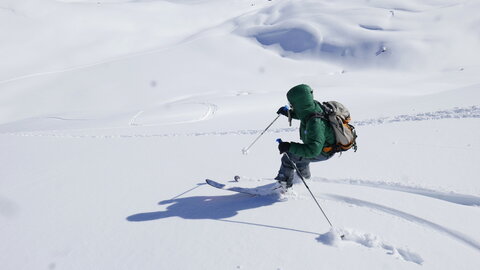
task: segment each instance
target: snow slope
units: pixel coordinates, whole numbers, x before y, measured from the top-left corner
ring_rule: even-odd
[[[477,269],[480,264],[480,184],[477,169],[480,158],[480,66],[479,1],[408,1],[218,0],[150,1],[105,0],[3,0],[0,4],[0,60],[0,269],[421,269]],[[301,182],[297,183],[285,202],[271,196],[256,197],[219,190],[205,184],[205,178],[226,182],[241,174],[241,185],[258,186],[269,184],[278,171],[279,157],[275,139],[298,141],[298,121],[290,128],[285,118],[279,118],[245,156],[242,152],[276,116],[276,109],[286,103],[285,92],[299,82],[311,85],[318,100],[338,100],[350,108],[359,136],[359,150],[311,166],[313,177],[307,182],[335,227],[331,228]]]

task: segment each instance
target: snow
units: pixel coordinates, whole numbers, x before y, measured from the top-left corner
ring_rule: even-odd
[[[382,241],[378,236],[367,233],[363,233],[352,230],[346,230],[331,228],[329,232],[320,235],[317,239],[320,242],[326,245],[337,247],[346,242],[350,241],[364,246],[370,248],[375,248],[384,249],[388,254],[396,256],[397,258],[412,262],[420,265],[423,263],[423,259],[417,254],[411,252],[407,250],[395,247]]]
[[[480,185],[477,169],[480,158],[480,64],[479,1],[435,1],[413,0],[403,1],[221,0],[149,1],[109,0],[3,0],[0,4],[0,172],[0,269],[409,269],[477,269],[480,264]],[[259,187],[270,184],[281,163],[275,140],[298,141],[298,121],[290,127],[282,116],[248,150],[248,155],[242,154],[275,118],[277,109],[287,103],[285,93],[300,82],[311,85],[318,100],[338,100],[350,109],[357,132],[359,149],[311,166],[312,177],[307,183],[332,223],[331,227],[300,180],[282,201],[274,196],[252,196],[214,188],[205,183],[206,178],[231,185],[235,175],[241,175],[238,185]]]

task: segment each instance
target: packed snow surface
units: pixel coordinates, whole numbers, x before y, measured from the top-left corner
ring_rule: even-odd
[[[0,5],[0,179],[0,268],[7,270],[30,269],[418,269],[479,269],[480,262],[480,183],[477,171],[480,160],[480,1],[441,0],[229,0],[1,0]],[[331,226],[300,179],[282,196],[254,196],[211,187],[204,182],[206,178],[231,186],[258,188],[272,185],[280,163],[276,140],[299,141],[297,120],[291,127],[283,116],[274,122],[278,108],[287,104],[285,93],[299,83],[310,84],[318,101],[338,100],[349,108],[357,131],[359,150],[337,155],[326,162],[311,164],[312,178],[305,181],[333,226]]]

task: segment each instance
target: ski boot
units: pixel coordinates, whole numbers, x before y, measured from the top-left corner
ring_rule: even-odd
[[[293,186],[293,178],[289,178],[287,177],[283,174],[278,174],[277,177],[274,178],[280,186],[280,189],[282,189],[283,193],[287,192],[287,190]]]

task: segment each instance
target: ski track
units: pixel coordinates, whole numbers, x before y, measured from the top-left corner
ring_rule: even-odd
[[[359,121],[353,121],[353,125],[358,126],[363,126],[383,124],[390,123],[413,121],[438,120],[443,119],[451,119],[474,118],[480,118],[480,106],[475,105],[468,107],[458,107],[448,110],[443,110],[432,112],[421,113],[410,115],[400,115],[392,117],[384,117],[372,119],[363,120]]]
[[[476,196],[457,193],[440,191],[421,187],[417,187],[409,186],[399,183],[378,182],[365,180],[351,179],[335,179],[317,178],[316,177],[312,178],[312,182],[318,182],[336,184],[352,185],[369,187],[386,190],[390,190],[402,192],[419,195],[436,199],[445,201],[456,204],[467,206],[480,206],[480,197]]]
[[[131,119],[129,123],[129,126],[138,126],[138,124],[136,122],[137,118],[142,114],[145,112],[142,110],[141,110],[137,112]]]
[[[324,178],[312,178],[312,182],[322,183],[339,184],[362,186],[408,193],[424,196],[466,206],[480,206],[480,197],[449,192],[445,192],[419,187],[408,186],[398,183],[377,182],[364,180],[342,179],[332,180]],[[439,232],[448,236],[479,251],[480,251],[480,243],[468,236],[464,234],[428,220],[393,208],[378,204],[349,197],[332,194],[321,194],[320,198],[372,209],[381,212],[403,219]],[[425,262],[420,255],[403,248],[399,248],[385,242],[374,235],[367,233],[361,233],[353,230],[337,229],[339,231],[334,234],[331,232],[321,235],[316,239],[321,243],[334,246],[338,245],[338,241],[336,241],[332,235],[345,235],[343,240],[357,243],[370,248],[378,248],[386,250],[388,254],[393,255],[401,259],[421,265]],[[272,179],[258,179],[242,176],[240,182],[259,182],[268,181]],[[295,199],[303,198],[308,199],[304,196],[295,195]]]
[[[7,135],[27,137],[43,137],[66,138],[83,139],[87,138],[94,139],[111,139],[118,138],[122,139],[141,138],[183,137],[200,136],[216,136],[239,135],[255,135],[260,134],[264,130],[246,130],[224,131],[195,132],[183,133],[140,134],[109,134],[105,135],[73,134],[63,133],[59,130],[50,130],[48,131],[20,132],[8,132],[0,133],[0,135]],[[390,117],[384,117],[364,120],[354,121],[351,123],[356,126],[368,126],[395,123],[414,121],[422,121],[448,119],[455,119],[480,118],[480,106],[474,105],[467,107],[458,107],[448,110],[443,110],[432,112],[421,113],[410,115],[401,115]],[[207,106],[207,112],[198,119],[182,122],[182,124],[188,122],[188,123],[208,120],[213,118],[218,108],[218,105],[207,103],[198,103]],[[140,125],[136,123],[136,119],[144,112],[139,110],[132,118],[127,126],[121,127],[90,129],[88,130],[111,130],[125,128],[135,128],[136,126],[149,127],[160,126],[163,124],[147,125]],[[279,133],[296,132],[299,128],[278,128],[266,131],[266,133]],[[168,123],[171,124],[180,124],[178,123]]]
[[[394,216],[428,228],[432,229],[441,233],[449,236],[454,239],[467,245],[480,252],[480,243],[466,235],[460,232],[450,229],[438,224],[425,219],[393,208],[378,204],[362,200],[344,196],[331,194],[324,194],[320,197],[327,199],[352,205],[369,208],[377,211],[389,214]]]
[[[199,122],[208,120],[214,117],[215,114],[218,109],[218,107],[216,104],[204,102],[196,103],[186,103],[184,102],[180,103],[175,102],[171,103],[164,104],[166,105],[174,105],[179,104],[186,105],[190,104],[197,105],[202,105],[206,107],[206,111],[203,115],[196,119],[179,121],[173,122],[169,122],[166,124],[171,125],[185,124]],[[129,122],[129,126],[133,127],[137,126],[142,127],[152,127],[164,125],[166,123],[158,124],[143,124],[139,123],[137,119],[143,114],[147,113],[146,112],[145,110],[140,110],[133,116]],[[117,127],[120,128],[124,128],[122,127]]]

